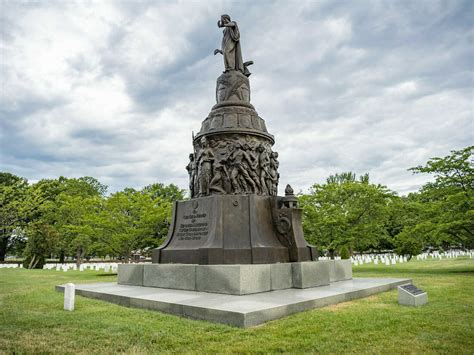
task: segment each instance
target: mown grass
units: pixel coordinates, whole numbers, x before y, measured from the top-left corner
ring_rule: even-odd
[[[81,297],[76,297],[76,310],[72,312],[62,311],[63,295],[54,291],[54,286],[68,282],[81,283],[115,281],[116,276],[91,271],[83,272],[59,272],[55,271],[0,269],[0,353],[36,353],[41,352],[64,353],[130,353],[171,352],[204,353],[256,352],[261,353],[275,352],[368,353],[474,353],[474,260],[469,259],[414,261],[394,266],[366,265],[354,267],[354,277],[401,277],[412,278],[415,284],[428,292],[429,304],[418,308],[398,306],[396,290],[366,298],[297,314],[250,329],[239,329],[228,326],[181,318],[156,312],[129,308]]]

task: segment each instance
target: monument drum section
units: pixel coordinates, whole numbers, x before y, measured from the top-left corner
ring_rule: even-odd
[[[217,26],[224,29],[221,49],[215,49],[214,54],[223,54],[225,71],[216,80],[216,103],[202,123],[201,129],[193,138],[193,151],[189,156],[188,170],[191,201],[175,201],[169,234],[165,244],[153,251],[153,263],[215,264],[253,264],[317,260],[316,251],[304,240],[301,219],[301,210],[297,208],[297,201],[288,185],[285,197],[277,197],[279,178],[278,153],[273,151],[274,137],[268,133],[265,122],[258,114],[250,101],[250,87],[248,66],[253,65],[252,61],[243,62],[238,24],[227,15],[222,15]]]

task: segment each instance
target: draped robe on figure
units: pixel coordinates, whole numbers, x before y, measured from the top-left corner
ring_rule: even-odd
[[[226,71],[231,70],[237,70],[243,73],[244,69],[241,50],[240,43],[240,33],[237,24],[233,21],[234,27],[225,27],[223,34],[223,38],[221,48],[223,53],[225,68]]]

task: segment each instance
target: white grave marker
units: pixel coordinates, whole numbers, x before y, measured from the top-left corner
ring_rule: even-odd
[[[64,310],[70,311],[74,311],[75,293],[75,286],[73,283],[69,283],[65,285],[64,294]]]

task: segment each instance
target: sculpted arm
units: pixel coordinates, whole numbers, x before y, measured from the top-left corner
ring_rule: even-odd
[[[254,162],[252,160],[250,156],[247,152],[243,151],[243,155],[244,157],[250,165],[250,166],[254,166]]]
[[[224,27],[235,27],[235,23],[234,21],[224,22],[220,20],[219,20],[217,24],[219,28]]]

